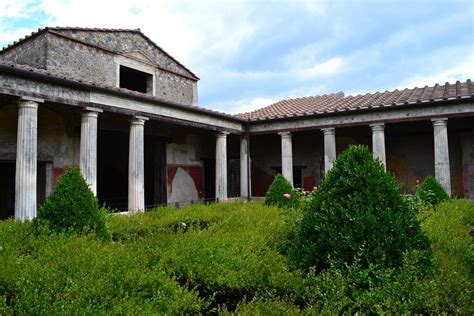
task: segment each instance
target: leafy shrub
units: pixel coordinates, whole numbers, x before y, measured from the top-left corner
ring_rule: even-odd
[[[280,208],[290,208],[296,206],[298,203],[298,198],[297,193],[293,187],[287,179],[281,174],[277,174],[272,183],[269,189],[266,194],[265,201],[265,205],[270,206],[276,206]]]
[[[415,197],[427,205],[435,206],[441,202],[449,199],[449,196],[438,181],[433,177],[429,176],[418,186],[415,193]]]
[[[276,207],[265,207],[260,203],[220,203],[207,206],[192,205],[178,211],[171,209],[162,209],[130,217],[111,217],[110,223],[113,239],[120,243],[121,240],[138,245],[146,245],[150,260],[154,261],[183,285],[199,291],[200,296],[205,297],[210,304],[210,310],[224,305],[233,310],[240,301],[262,293],[273,292],[285,293],[290,292],[296,278],[294,274],[288,271],[285,257],[278,252],[280,241],[284,239],[286,229],[284,219]],[[188,229],[176,230],[175,224],[188,222]],[[207,226],[191,224],[194,222],[209,223]]]
[[[77,232],[88,230],[94,231],[97,236],[104,239],[110,238],[106,225],[106,217],[105,210],[99,208],[97,199],[94,195],[85,181],[77,167],[70,167],[61,177],[53,192],[46,200],[39,210],[35,221],[36,225],[47,224],[52,230],[61,231],[73,230]]]
[[[339,156],[315,195],[308,210],[299,224],[296,240],[290,250],[290,258],[297,266],[306,270],[315,265],[319,271],[333,266],[342,267],[358,261],[363,269],[374,263],[385,268],[402,266],[403,261],[403,252],[412,249],[426,250],[425,266],[430,266],[430,251],[428,239],[421,231],[418,220],[402,195],[402,190],[392,175],[385,172],[383,166],[373,158],[368,149],[362,146],[352,146]]]
[[[121,244],[104,243],[90,235],[78,235],[74,233],[59,233],[51,234],[45,229],[38,234],[31,224],[10,221],[0,223],[0,262],[4,265],[0,271],[0,314],[39,315],[92,315],[127,314],[178,314],[197,313],[207,305],[195,293],[181,286],[161,269],[150,262],[144,247],[133,245],[125,247]]]
[[[472,298],[474,294],[474,285],[473,281],[474,271],[474,237],[473,233],[474,221],[474,202],[466,200],[449,200],[441,203],[434,209],[427,210],[419,215],[422,220],[422,228],[431,240],[434,256],[434,260],[435,272],[439,281],[443,285],[439,295],[447,302],[447,307],[455,313],[466,314],[474,314],[474,307],[472,303]]]

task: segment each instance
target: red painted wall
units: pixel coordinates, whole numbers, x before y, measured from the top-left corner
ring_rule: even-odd
[[[184,169],[192,178],[194,183],[200,199],[204,198],[204,168],[201,166],[179,165],[167,165],[167,182],[168,192],[170,192],[172,187],[172,183],[175,176],[178,168]]]

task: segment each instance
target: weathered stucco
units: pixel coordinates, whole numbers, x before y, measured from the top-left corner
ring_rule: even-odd
[[[183,202],[194,202],[201,201],[204,197],[204,171],[202,161],[197,157],[197,153],[200,149],[200,139],[197,135],[189,134],[185,136],[185,143],[180,144],[174,143],[170,143],[166,145],[167,155],[167,181],[168,203]]]

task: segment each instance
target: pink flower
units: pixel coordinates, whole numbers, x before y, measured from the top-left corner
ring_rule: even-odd
[[[317,186],[314,186],[313,189],[313,191],[317,190]]]
[[[416,179],[416,183],[417,185],[421,182],[420,181],[419,179]]]
[[[283,197],[287,199],[291,199],[291,194],[287,193],[285,193],[284,192]]]

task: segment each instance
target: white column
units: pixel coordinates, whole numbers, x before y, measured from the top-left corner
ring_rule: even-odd
[[[240,142],[240,194],[242,198],[250,197],[249,191],[250,187],[250,178],[249,161],[248,142],[247,138],[243,135]]]
[[[45,190],[45,196],[46,198],[51,194],[53,185],[52,183],[53,181],[53,164],[51,163],[47,163],[45,166],[46,173]]]
[[[18,119],[17,142],[16,163],[15,186],[15,218],[21,220],[32,220],[36,215],[37,205],[37,134],[38,100],[34,100],[21,99],[18,104]]]
[[[434,132],[434,150],[435,172],[435,177],[449,195],[451,195],[450,171],[449,152],[447,126],[448,118],[441,118],[439,119],[432,119],[433,126]]]
[[[281,137],[281,144],[282,166],[282,174],[293,186],[293,166],[292,143],[292,137],[291,132],[282,132],[278,133]]]
[[[221,200],[227,200],[227,153],[226,138],[229,133],[225,132],[219,132],[216,137],[216,170],[215,189],[216,199]]]
[[[327,172],[331,169],[336,158],[336,145],[335,128],[324,128],[322,130],[324,134],[324,143],[325,171]]]
[[[384,128],[384,124],[382,123],[378,123],[380,124],[371,124],[370,126],[372,130],[372,142],[373,158],[379,160],[383,165],[386,170],[386,158],[385,143]]]
[[[80,147],[80,169],[85,179],[93,193],[96,194],[97,182],[97,122],[98,114],[102,112],[102,110],[94,108],[87,107],[82,114]]]
[[[145,207],[144,172],[144,126],[145,122],[148,118],[140,116],[136,116],[131,119],[130,124],[129,156],[129,175],[128,180],[129,184],[128,195],[128,211],[143,211]]]

